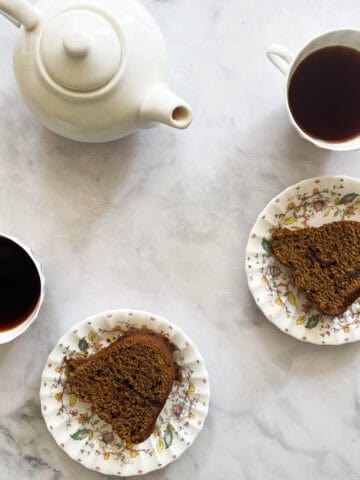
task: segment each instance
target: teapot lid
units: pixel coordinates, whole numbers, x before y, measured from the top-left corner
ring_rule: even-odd
[[[41,38],[40,49],[41,58],[47,72],[52,79],[63,87],[80,92],[88,92],[102,87],[110,81],[117,71],[120,65],[121,55],[121,47],[118,35],[110,22],[103,16],[92,11],[79,9],[64,12],[52,19],[46,27]]]

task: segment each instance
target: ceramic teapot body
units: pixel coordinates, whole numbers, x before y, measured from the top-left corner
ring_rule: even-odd
[[[104,142],[122,138],[140,128],[148,128],[159,122],[181,129],[186,128],[192,122],[191,108],[169,90],[166,80],[166,49],[160,30],[145,8],[136,0],[42,0],[34,8],[24,0],[0,0],[0,8],[14,23],[22,24],[14,54],[15,75],[21,91],[29,107],[44,125],[56,133],[75,140],[87,142]]]

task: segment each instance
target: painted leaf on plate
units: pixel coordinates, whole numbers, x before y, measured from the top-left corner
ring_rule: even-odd
[[[173,439],[173,428],[170,423],[169,425],[168,423],[164,436],[164,441],[166,449],[170,447],[172,445]]]
[[[84,428],[78,430],[73,434],[70,435],[73,440],[82,440],[88,437],[89,433],[89,430]]]
[[[76,397],[73,393],[70,397],[69,402],[70,406],[73,407],[75,406],[76,402]]]
[[[288,295],[288,299],[290,303],[291,304],[295,306],[296,304],[296,299],[293,293],[291,291]]]
[[[305,328],[310,329],[312,329],[316,327],[321,319],[322,318],[321,315],[313,315],[315,316],[310,317],[307,322],[305,326]]]
[[[298,316],[297,323],[296,321],[297,325],[301,325],[304,324],[305,320],[306,320],[306,316],[300,316],[299,318]]]
[[[79,340],[78,346],[81,352],[87,352],[89,345],[86,339],[86,337],[84,337]]]
[[[339,203],[339,204],[343,205],[351,203],[358,197],[359,197],[359,194],[355,193],[349,193],[342,197]]]
[[[87,335],[89,341],[92,342],[95,340],[96,336],[96,334],[92,331],[90,331],[88,335],[88,337]]]
[[[157,443],[157,450],[160,454],[163,451],[164,447],[164,443],[162,439],[159,439]]]
[[[271,242],[265,238],[263,238],[262,242],[262,246],[264,250],[268,253],[272,253],[271,244]]]
[[[296,216],[294,215],[288,218],[283,222],[285,226],[286,225],[290,225],[296,222]]]

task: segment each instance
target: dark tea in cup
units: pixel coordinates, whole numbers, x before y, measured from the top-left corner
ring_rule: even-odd
[[[329,142],[344,142],[360,136],[360,50],[346,46],[328,46],[312,52],[299,63],[291,76],[288,89],[288,101],[290,110],[295,121],[300,128],[310,136]]]
[[[4,236],[0,236],[0,332],[4,332],[18,326],[30,317],[40,301],[42,286],[41,280],[37,265],[28,253],[17,243],[13,240]]]

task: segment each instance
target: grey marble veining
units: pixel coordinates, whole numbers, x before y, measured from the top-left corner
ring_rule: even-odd
[[[169,45],[171,85],[194,107],[195,119],[192,128],[182,133],[166,127],[140,132],[125,140],[106,145],[80,145],[55,136],[38,125],[21,100],[12,72],[11,53],[15,38],[15,26],[0,18],[0,230],[16,235],[33,248],[42,260],[47,280],[47,296],[38,320],[26,334],[0,349],[0,480],[18,478],[24,480],[100,480],[103,476],[83,469],[56,447],[41,418],[38,395],[40,376],[46,357],[60,335],[85,316],[107,309],[122,307],[145,309],[162,315],[183,328],[196,342],[206,361],[211,378],[212,400],[209,418],[202,433],[188,453],[164,470],[148,475],[149,480],[243,480],[358,479],[360,475],[360,379],[358,372],[360,345],[323,348],[302,344],[282,334],[265,320],[248,293],[244,269],[244,252],[248,233],[258,213],[270,199],[287,186],[307,177],[329,174],[360,176],[359,153],[335,154],[317,150],[298,137],[287,122],[283,101],[282,76],[265,60],[265,47],[275,41],[295,50],[315,34],[331,28],[346,26],[358,27],[360,8],[358,1],[260,0],[148,0],[144,1],[161,25]]]

